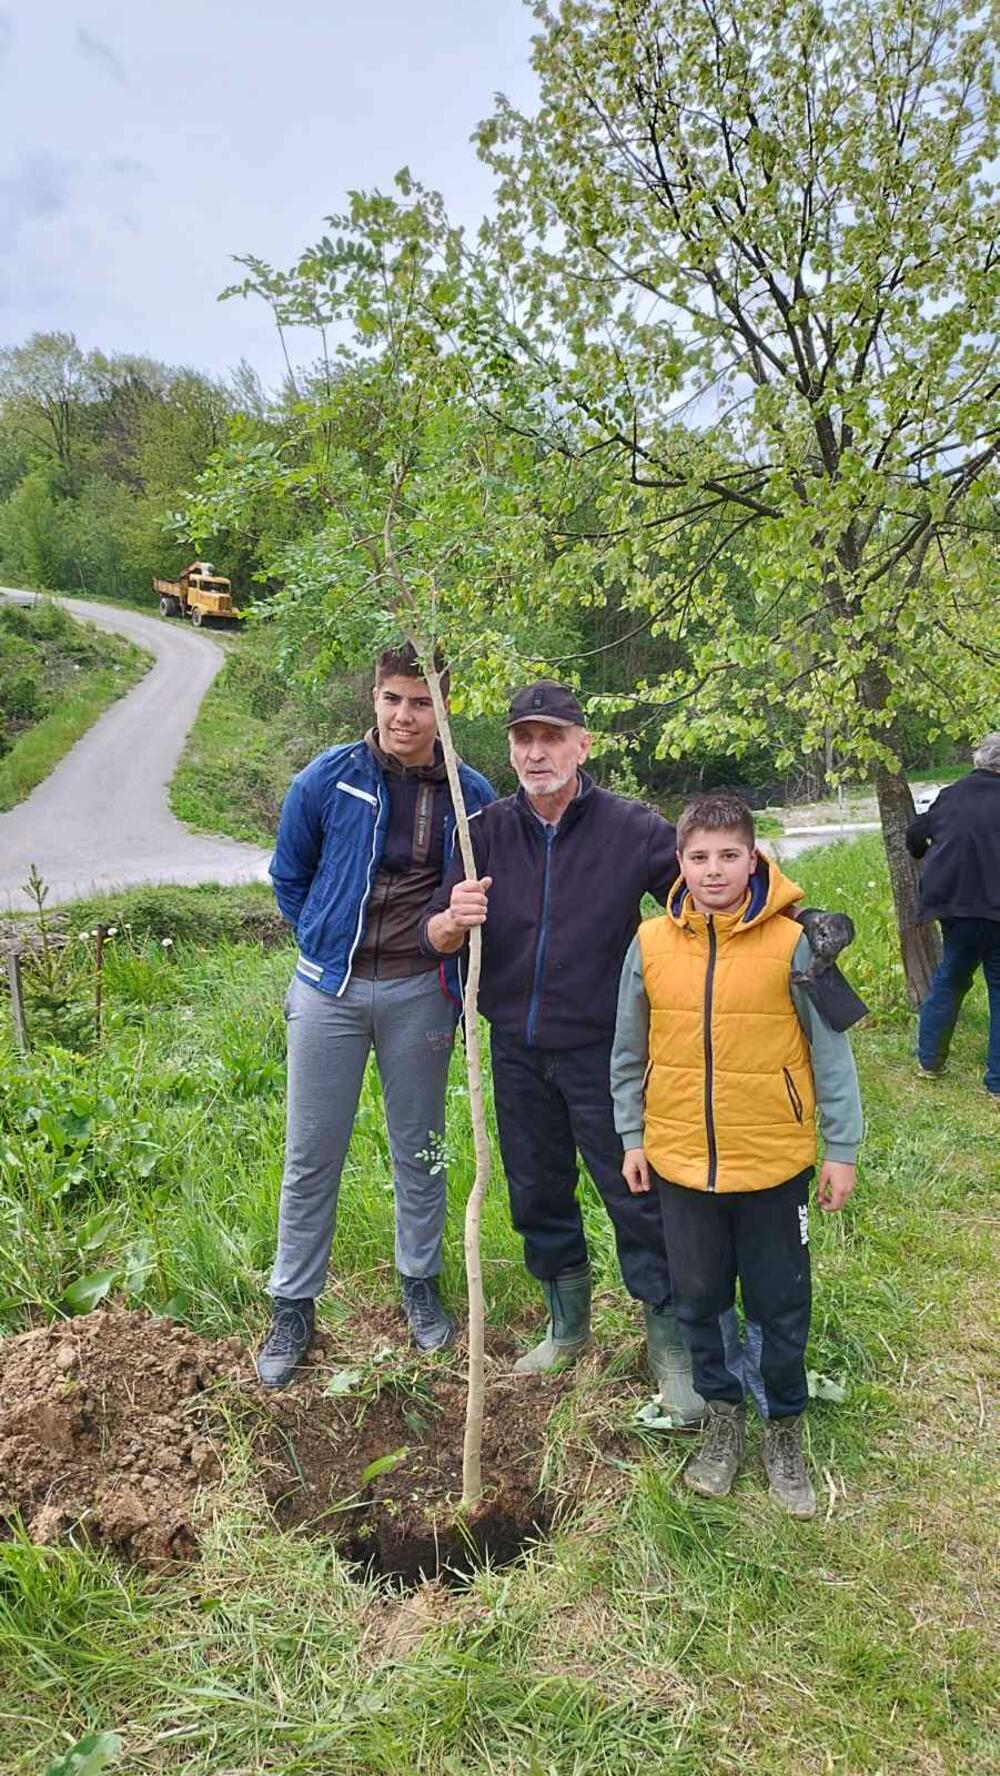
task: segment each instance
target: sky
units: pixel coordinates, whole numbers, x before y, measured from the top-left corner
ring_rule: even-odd
[[[468,139],[500,90],[519,105],[531,105],[534,86],[529,60],[532,19],[519,0],[181,0],[0,0],[0,346],[18,343],[34,331],[73,331],[84,348],[140,353],[222,375],[245,356],[269,385],[281,378],[280,350],[266,309],[258,300],[217,302],[217,293],[239,274],[231,255],[247,252],[284,266],[323,232],[324,220],[354,187],[390,188],[394,172],[405,163],[423,183],[442,189],[452,218],[473,228],[490,203],[490,180]]]

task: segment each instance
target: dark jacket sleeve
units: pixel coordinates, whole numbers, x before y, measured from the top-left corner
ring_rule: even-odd
[[[323,834],[318,802],[315,771],[308,769],[294,778],[283,803],[270,873],[276,898],[282,915],[294,929],[309,893],[322,850]]]
[[[906,829],[905,842],[911,856],[918,860],[923,857],[932,841],[933,837],[929,810],[919,815]]]
[[[661,905],[665,905],[667,896],[679,873],[676,850],[676,828],[655,810],[650,810],[650,823],[647,850],[648,861],[647,892],[651,893]]]

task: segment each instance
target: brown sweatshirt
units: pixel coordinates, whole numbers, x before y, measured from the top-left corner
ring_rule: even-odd
[[[374,727],[364,737],[380,768],[388,796],[389,811],[384,850],[368,901],[365,931],[354,957],[352,973],[363,980],[400,978],[436,969],[438,960],[423,953],[417,940],[421,918],[443,875],[445,815],[449,802],[446,770],[439,741],[431,765],[407,766],[380,748]]]

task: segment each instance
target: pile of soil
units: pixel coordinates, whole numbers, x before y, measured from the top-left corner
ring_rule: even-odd
[[[0,1526],[18,1514],[33,1541],[50,1543],[72,1528],[142,1564],[194,1556],[198,1543],[192,1520],[196,1492],[221,1478],[218,1410],[209,1405],[222,1384],[238,1378],[243,1354],[238,1340],[212,1344],[177,1323],[136,1313],[103,1309],[0,1342]]]
[[[260,1492],[280,1525],[334,1538],[347,1558],[409,1583],[438,1576],[456,1580],[487,1553],[494,1565],[510,1561],[551,1525],[553,1505],[539,1489],[546,1424],[569,1378],[515,1379],[509,1372],[509,1340],[493,1338],[482,1459],[490,1494],[474,1514],[456,1524],[466,1395],[460,1349],[448,1360],[420,1358],[408,1348],[400,1317],[388,1310],[356,1319],[335,1335],[321,1334],[299,1379],[286,1391],[268,1394],[257,1385],[249,1355],[238,1339],[208,1341],[181,1324],[113,1306],[0,1342],[0,1534],[18,1517],[36,1542],[52,1541],[70,1530],[146,1566],[193,1558],[198,1552],[198,1530],[222,1478],[233,1425],[251,1440]]]

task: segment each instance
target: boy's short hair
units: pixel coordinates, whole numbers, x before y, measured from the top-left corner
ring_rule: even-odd
[[[375,668],[375,688],[380,687],[385,679],[396,676],[419,679],[425,679],[425,670],[411,641],[385,647],[377,656]],[[440,677],[440,686],[443,697],[447,698],[450,687],[450,673],[445,665],[440,648],[435,648],[433,658],[434,666]]]
[[[730,830],[737,832],[751,850],[755,845],[755,828],[752,812],[742,797],[730,792],[719,792],[701,795],[687,802],[677,821],[676,842],[678,854],[685,849],[692,835],[697,831],[714,832]]]

